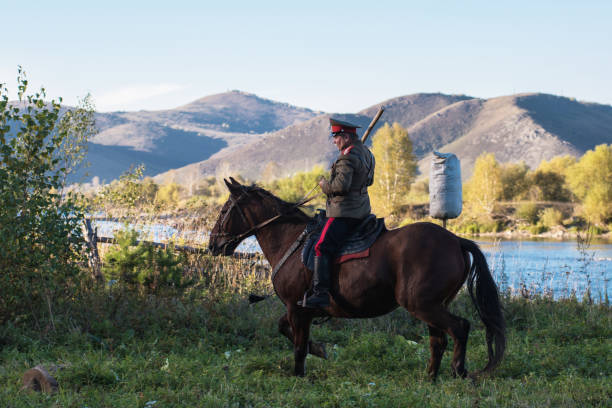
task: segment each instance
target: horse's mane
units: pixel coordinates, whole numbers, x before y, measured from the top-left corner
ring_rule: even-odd
[[[308,222],[312,220],[312,218],[306,214],[299,208],[298,203],[287,202],[278,197],[256,184],[253,184],[249,186],[243,186],[247,193],[255,193],[261,195],[263,199],[268,198],[274,201],[275,205],[283,215],[283,218],[300,222]]]

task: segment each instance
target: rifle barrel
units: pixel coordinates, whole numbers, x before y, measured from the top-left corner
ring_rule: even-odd
[[[371,131],[381,116],[384,111],[384,106],[381,106],[362,137],[361,142],[365,143]]]

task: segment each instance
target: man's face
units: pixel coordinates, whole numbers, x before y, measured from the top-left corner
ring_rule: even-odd
[[[333,136],[333,142],[340,151],[343,150],[349,146],[350,146],[350,138],[347,134],[340,133],[340,134]]]

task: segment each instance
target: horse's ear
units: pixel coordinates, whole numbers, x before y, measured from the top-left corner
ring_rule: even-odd
[[[231,183],[226,179],[224,179],[224,181],[230,193],[235,195],[239,193],[241,188],[240,184],[235,183],[235,181],[234,179],[230,177]]]
[[[232,177],[230,175],[230,180],[234,186],[241,186],[241,184]]]

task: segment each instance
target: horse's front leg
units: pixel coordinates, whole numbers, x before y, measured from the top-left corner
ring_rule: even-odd
[[[294,372],[295,376],[305,376],[305,362],[309,347],[309,340],[308,342],[311,320],[312,322],[312,316],[308,313],[301,311],[289,309],[288,312],[288,319],[290,323],[293,334],[294,354],[295,363]]]
[[[313,355],[327,360],[327,356],[326,349],[324,343],[316,342],[308,339],[308,352]],[[294,343],[294,336],[286,313],[279,320],[279,332],[289,339],[293,345]]]

